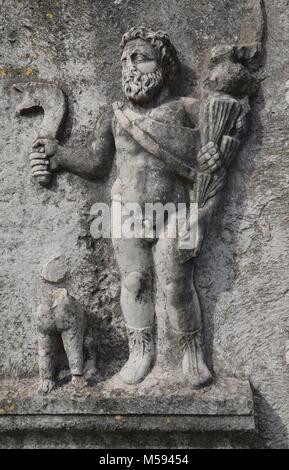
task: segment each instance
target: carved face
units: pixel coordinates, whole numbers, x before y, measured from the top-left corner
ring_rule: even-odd
[[[138,39],[128,42],[124,49],[121,60],[122,60],[122,84],[124,92],[129,100],[139,103],[151,101],[160,91],[164,85],[163,73],[158,55],[158,51],[145,41]]]

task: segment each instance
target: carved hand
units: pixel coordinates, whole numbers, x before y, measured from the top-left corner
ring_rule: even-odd
[[[37,178],[42,177],[49,177],[52,172],[57,170],[59,166],[55,155],[57,152],[58,147],[58,143],[56,139],[48,138],[40,138],[35,141],[33,145],[33,149],[29,156],[30,164],[32,168],[33,176]]]
[[[216,144],[210,142],[204,146],[200,151],[197,158],[198,164],[198,170],[203,173],[210,173],[208,174],[215,173],[221,166],[221,157],[220,152]]]

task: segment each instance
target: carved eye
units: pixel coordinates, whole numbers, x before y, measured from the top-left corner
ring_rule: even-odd
[[[150,60],[147,56],[141,53],[137,52],[136,52],[132,54],[131,59],[134,61],[140,62],[142,61],[146,61]]]
[[[142,61],[146,61],[153,60],[148,57],[142,54],[138,54],[137,56],[137,60]]]

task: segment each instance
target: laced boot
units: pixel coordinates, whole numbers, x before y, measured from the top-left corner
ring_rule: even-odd
[[[150,371],[153,365],[155,358],[155,344],[153,332],[153,326],[140,329],[127,328],[128,339],[129,343],[129,359],[121,370],[119,374],[122,381],[128,384],[136,384],[144,380],[144,379]]]
[[[182,365],[184,377],[193,389],[200,389],[209,385],[212,383],[213,379],[212,375],[207,366],[206,363],[203,350],[203,341],[201,331],[199,330],[193,332],[185,332],[179,334],[179,343],[183,356]]]

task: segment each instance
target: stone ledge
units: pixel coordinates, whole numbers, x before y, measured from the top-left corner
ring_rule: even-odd
[[[200,391],[194,391],[179,381],[168,382],[168,378],[156,379],[152,373],[143,384],[136,386],[126,386],[121,383],[117,376],[91,387],[76,391],[70,383],[44,397],[37,394],[37,381],[32,379],[24,381],[0,381],[0,433],[30,430],[65,430],[89,432],[102,431],[132,432],[137,431],[162,431],[166,432],[177,431],[250,431],[255,429],[252,392],[249,382],[231,378],[220,379],[212,386]]]
[[[207,416],[185,415],[181,416],[169,415],[164,416],[148,415],[128,415],[124,416],[92,415],[67,415],[21,416],[17,415],[15,416],[2,416],[0,419],[0,433],[10,433],[51,431],[56,432],[66,431],[67,432],[89,433],[110,432],[119,432],[117,433],[130,432],[153,431],[170,433],[171,432],[244,432],[255,430],[254,416]]]

